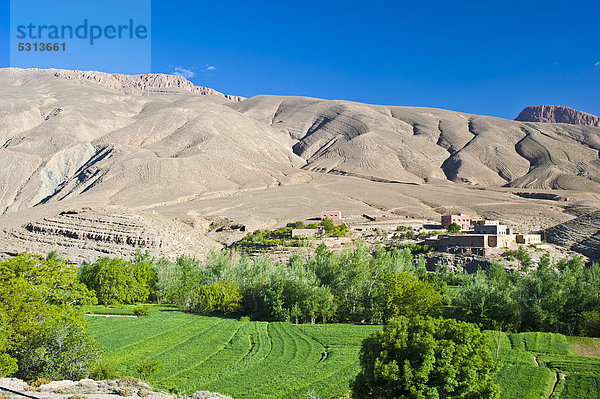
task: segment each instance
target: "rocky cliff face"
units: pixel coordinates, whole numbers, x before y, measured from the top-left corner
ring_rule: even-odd
[[[110,208],[97,210],[85,209],[68,210],[52,216],[47,216],[20,226],[10,228],[0,227],[0,258],[12,256],[24,251],[35,253],[46,253],[50,250],[55,250],[63,257],[75,262],[92,261],[105,256],[116,256],[127,257],[134,256],[138,249],[143,249],[154,256],[174,258],[180,254],[192,254],[201,258],[207,255],[212,248],[220,248],[219,244],[207,238],[204,233],[208,227],[208,221],[198,218],[186,220],[174,219],[149,212],[134,212],[118,208]]]
[[[572,108],[562,106],[544,105],[538,105],[536,106],[531,106],[524,109],[515,120],[517,121],[530,122],[563,123],[578,125],[600,126],[600,117],[587,113],[576,110]]]

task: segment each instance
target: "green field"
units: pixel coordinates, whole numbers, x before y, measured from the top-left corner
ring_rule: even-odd
[[[188,394],[198,390],[218,392],[237,398],[307,398],[310,392],[324,399],[346,395],[349,390],[349,382],[359,370],[358,354],[362,340],[368,335],[382,327],[334,324],[320,325],[297,325],[279,322],[246,322],[233,319],[186,314],[164,308],[154,307],[150,316],[140,318],[120,317],[88,317],[91,333],[106,349],[105,360],[115,365],[122,375],[137,376],[136,365],[140,360],[158,360],[163,366],[151,379],[152,385],[159,389]],[[555,399],[600,398],[600,358],[577,356],[571,350],[566,337],[560,334],[542,333],[502,334],[500,336],[497,382],[501,386],[503,399],[551,398]],[[499,332],[486,331],[495,358]],[[107,313],[101,309],[95,309],[100,313]]]
[[[237,398],[248,398],[307,397],[308,392],[315,392],[324,398],[347,394],[349,388],[348,381],[358,373],[358,353],[362,339],[380,327],[344,325],[297,325],[279,322],[244,322],[233,319],[192,315],[174,311],[161,311],[142,318],[120,318],[88,317],[91,333],[106,349],[105,360],[115,365],[122,375],[136,375],[136,364],[141,360],[159,360],[163,365],[150,382],[158,388],[181,393],[191,393],[197,390],[205,390],[222,393]]]
[[[538,332],[530,332],[515,334],[500,334],[500,349],[498,358],[499,370],[496,379],[502,390],[501,397],[505,399],[593,399],[600,398],[600,358],[579,356],[574,354],[570,348],[568,339],[564,335]],[[490,346],[495,357],[498,341],[498,332],[486,331],[490,341]]]

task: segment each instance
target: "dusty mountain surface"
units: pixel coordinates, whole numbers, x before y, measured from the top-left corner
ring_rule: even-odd
[[[578,125],[600,126],[600,117],[591,114],[576,110],[572,108],[563,106],[545,105],[539,105],[535,106],[531,106],[526,108],[517,116],[516,121],[536,122],[555,123],[562,123]]]
[[[123,75],[61,70],[23,70],[11,68],[0,71],[0,255],[29,250],[44,253],[53,249],[75,260],[133,253],[138,246],[171,258],[183,252],[201,256],[207,251],[255,229],[278,226],[290,221],[313,218],[326,209],[340,209],[348,216],[379,212],[436,220],[444,213],[461,212],[502,220],[525,231],[550,227],[574,218],[577,209],[600,210],[600,127],[521,122],[428,108],[394,107],[296,97],[260,96],[244,100],[194,85],[181,77],[165,75]]]
[[[553,243],[580,253],[592,259],[600,259],[600,211],[594,211],[548,229],[546,233],[547,241]]]
[[[306,98],[269,96],[257,96],[229,106],[259,121],[288,133],[295,142],[292,150],[308,163],[302,169],[329,173],[358,176],[374,180],[421,183],[445,180],[476,185],[579,190],[600,192],[600,161],[598,157],[600,146],[600,128],[594,127],[515,122],[503,119],[428,108],[398,107],[370,105],[341,101],[331,101]]]

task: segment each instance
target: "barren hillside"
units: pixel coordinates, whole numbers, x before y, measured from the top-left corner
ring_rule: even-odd
[[[287,133],[296,141],[293,147],[294,152],[307,161],[306,170],[361,176],[366,178],[418,183],[445,180],[476,185],[600,191],[600,161],[597,153],[600,148],[600,127],[515,122],[498,118],[427,108],[377,106],[343,101],[331,101],[308,98],[270,96],[258,96],[229,106],[255,119]]]
[[[222,219],[248,227],[248,231],[317,215],[324,209],[343,209],[346,214],[385,212],[436,220],[441,213],[461,211],[503,220],[526,229],[546,228],[573,218],[570,212],[578,207],[600,209],[600,127],[523,122],[428,108],[394,107],[296,97],[264,96],[243,99],[198,86],[176,75],[125,75],[55,70],[23,70],[11,68],[0,71],[0,253],[12,253],[27,249],[42,252],[56,248],[75,258],[114,253],[132,253],[137,245],[157,253],[187,251],[200,255],[219,244],[205,238],[205,224]],[[159,222],[148,214],[174,221],[173,234],[148,227]],[[535,193],[561,190],[562,203]],[[86,208],[85,216],[75,218],[61,212]],[[124,219],[125,238],[113,234]],[[195,220],[189,226],[180,220]]]

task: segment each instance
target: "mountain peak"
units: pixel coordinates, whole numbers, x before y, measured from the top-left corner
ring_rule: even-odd
[[[517,117],[516,121],[530,122],[563,123],[579,125],[600,126],[600,117],[564,106],[548,105],[538,105],[526,107]]]

